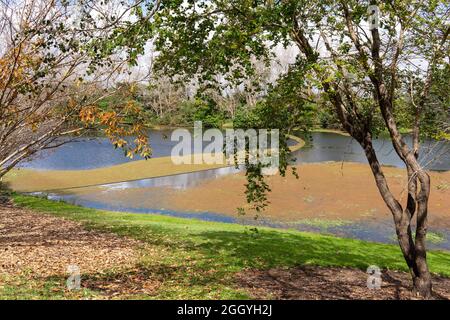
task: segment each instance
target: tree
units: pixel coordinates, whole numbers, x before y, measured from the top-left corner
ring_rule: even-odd
[[[110,87],[123,72],[128,64],[135,64],[137,55],[143,49],[129,46],[131,39],[124,39],[116,30],[130,26],[130,21],[125,18],[133,12],[139,12],[146,8],[148,16],[153,16],[153,4],[144,5],[142,1],[133,2],[105,1],[100,4],[95,1],[77,1],[28,0],[20,2],[12,1],[1,1],[0,9],[0,178],[20,162],[30,157],[41,149],[54,148],[89,129],[101,129],[117,147],[123,147],[127,155],[138,153],[145,157],[151,153],[147,145],[147,133],[144,129],[141,116],[141,110],[129,99],[117,104],[102,107],[97,104],[111,94]],[[135,136],[134,144],[128,144],[122,136]]]
[[[295,89],[298,101],[307,101],[306,88],[311,88],[322,96],[334,109],[342,126],[363,148],[381,196],[392,214],[400,247],[411,274],[415,292],[428,299],[432,292],[431,278],[427,263],[425,242],[427,230],[428,201],[430,192],[430,177],[418,161],[422,123],[425,114],[434,114],[436,109],[429,103],[436,72],[448,71],[449,6],[447,1],[412,1],[408,0],[392,1],[327,0],[317,1],[293,0],[280,1],[270,0],[223,0],[200,1],[167,0],[161,2],[160,10],[155,18],[157,29],[150,34],[159,53],[156,65],[169,76],[185,75],[186,80],[196,76],[205,87],[238,86],[255,73],[254,60],[270,62],[273,57],[273,48],[280,44],[287,46],[295,44],[299,51],[296,63],[292,64],[288,73],[277,84],[276,92],[289,93],[285,86]],[[388,130],[395,151],[406,167],[408,197],[405,205],[391,192],[372,142],[373,136],[382,129]],[[410,106],[414,110],[413,133],[413,146],[408,145],[399,130],[397,115],[398,95],[407,92],[403,85],[412,73],[417,81],[411,83],[414,99]],[[264,183],[258,183],[248,199],[264,200],[259,189],[267,189]],[[258,169],[248,176],[261,180]],[[263,114],[270,116],[282,114],[266,110]],[[267,108],[283,108],[268,102]],[[296,121],[295,117],[285,117],[282,121]],[[214,81],[218,77],[225,79],[225,84]],[[306,103],[297,103],[296,108],[306,107]],[[416,224],[415,237],[412,224],[414,218]],[[276,123],[281,127],[290,126],[285,123]],[[267,122],[275,126],[276,119]],[[376,121],[377,113],[383,122]]]

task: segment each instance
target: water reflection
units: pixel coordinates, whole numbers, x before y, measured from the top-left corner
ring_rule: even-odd
[[[311,143],[293,154],[297,163],[307,163],[333,161],[341,161],[367,163],[367,160],[361,147],[355,140],[350,137],[332,133],[313,133],[311,137]],[[419,159],[420,164],[425,168],[431,170],[443,171],[450,170],[450,142],[446,141],[438,141],[427,140],[422,143]],[[380,138],[373,141],[374,147],[377,152],[378,158],[383,165],[389,165],[403,168],[404,164],[395,152],[389,140]],[[412,142],[410,136],[406,136],[405,139],[410,146]]]
[[[133,181],[109,184],[101,185],[100,187],[110,190],[117,190],[142,188],[170,187],[174,189],[186,189],[197,185],[206,180],[217,178],[221,176],[227,175],[239,172],[240,170],[232,166],[223,168],[207,170],[161,177],[145,179]]]
[[[67,144],[53,150],[45,150],[40,152],[35,159],[21,164],[22,167],[44,170],[69,170],[90,169],[115,165],[141,159],[137,156],[133,159],[126,158],[121,150],[113,148],[108,139],[101,138],[83,139],[78,142]],[[298,163],[303,163],[334,161],[348,161],[368,163],[362,149],[357,142],[350,137],[332,133],[312,133],[312,139],[311,144],[299,150],[293,154]],[[423,142],[419,160],[424,167],[431,170],[450,170],[450,142],[437,142],[428,140]],[[170,156],[172,148],[178,143],[170,141],[170,131],[151,131],[150,140],[153,153],[152,157],[159,157]],[[379,159],[382,164],[403,167],[405,166],[395,153],[389,140],[380,138],[374,140],[374,146],[378,153]],[[411,143],[411,138],[406,136],[407,143]],[[289,145],[295,143],[290,140]]]

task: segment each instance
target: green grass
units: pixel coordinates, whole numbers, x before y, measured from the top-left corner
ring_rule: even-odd
[[[240,299],[249,297],[248,293],[239,288],[234,279],[235,274],[248,268],[265,269],[275,267],[289,267],[301,265],[334,266],[359,268],[365,270],[370,264],[385,268],[406,271],[406,265],[397,246],[302,232],[264,228],[259,228],[257,233],[242,225],[217,223],[155,215],[121,213],[95,210],[23,195],[13,194],[13,198],[16,204],[38,211],[81,222],[87,228],[111,232],[143,241],[157,252],[147,255],[144,249],[138,272],[162,283],[155,295],[137,298],[183,299],[188,298],[201,298],[205,299],[218,298]],[[429,261],[432,272],[450,277],[450,252],[429,252]],[[54,298],[61,298],[61,292],[57,289],[64,284],[62,279],[55,284],[44,283],[49,289],[41,290],[45,296],[54,291],[59,292]],[[108,275],[88,275],[88,279],[109,281],[122,275],[113,273]],[[12,285],[6,291],[0,287],[0,297],[11,296]],[[102,295],[97,292],[84,292],[88,296]],[[136,296],[123,296],[120,298],[136,298]],[[28,297],[25,292],[22,297]]]
[[[78,299],[95,298],[99,295],[89,289],[85,289],[74,291],[64,290],[64,279],[56,278],[56,277],[44,279],[34,279],[31,277],[25,275],[21,276],[11,276],[2,274],[0,277],[0,300],[11,300],[15,299],[26,300],[34,300],[38,299],[47,300]]]
[[[442,243],[446,241],[446,237],[442,234],[438,232],[434,232],[428,231],[427,234],[427,240],[429,243],[438,244]],[[391,237],[392,240],[397,241],[397,235],[393,234]],[[413,238],[415,238],[415,232],[413,232]]]
[[[339,219],[327,219],[314,218],[310,219],[304,219],[288,223],[294,225],[302,225],[320,228],[321,229],[325,231],[330,228],[334,227],[338,227],[352,224],[352,222],[350,221]]]
[[[437,244],[445,242],[446,240],[445,236],[440,233],[436,232],[428,232],[427,235],[427,241],[429,241],[431,243]]]

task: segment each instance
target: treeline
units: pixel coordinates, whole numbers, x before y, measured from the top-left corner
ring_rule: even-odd
[[[105,110],[117,108],[121,105],[126,105],[127,100],[140,108],[143,121],[148,127],[157,126],[192,126],[195,121],[202,121],[205,127],[219,127],[235,125],[245,126],[251,123],[255,125],[255,118],[266,108],[273,110],[278,110],[278,116],[284,112],[287,116],[297,118],[289,123],[294,123],[297,128],[288,128],[306,130],[313,128],[342,129],[341,125],[335,110],[325,97],[305,88],[304,84],[297,79],[297,75],[288,71],[280,76],[276,86],[271,84],[266,76],[264,85],[254,90],[245,89],[226,92],[214,89],[198,91],[192,84],[186,85],[172,81],[167,77],[161,77],[153,80],[148,84],[124,82],[119,83],[105,95],[101,88],[90,90],[91,94],[105,97],[98,100],[98,107]],[[419,116],[423,127],[423,136],[441,139],[448,132],[450,96],[447,89],[450,84],[450,67],[445,68],[436,72],[436,84],[432,86],[429,101],[429,110],[423,110]],[[414,112],[414,97],[417,93],[411,92],[410,85],[416,81],[420,89],[420,81],[411,76],[407,82],[403,84],[403,89],[397,97],[395,102],[396,106],[395,112],[398,126],[406,132],[410,130],[416,120],[416,116]],[[375,135],[382,133],[384,129],[382,115],[375,108],[372,123],[372,128]],[[295,104],[302,104],[302,108],[296,108]],[[280,92],[281,88],[288,88]]]
[[[131,101],[142,109],[142,114],[145,118],[145,124],[150,127],[155,126],[192,126],[195,121],[202,121],[205,127],[217,127],[230,126],[234,123],[238,123],[249,120],[249,118],[256,116],[257,110],[261,110],[267,102],[269,94],[273,88],[263,91],[255,91],[251,93],[242,91],[223,93],[216,90],[211,90],[197,94],[193,88],[172,82],[167,78],[161,78],[149,84],[119,83],[103,98],[99,100],[98,107],[105,110],[122,105],[127,101]],[[309,101],[309,120],[315,127],[336,129],[340,128],[338,120],[331,109],[318,96]],[[279,106],[283,107],[282,102],[278,100]]]

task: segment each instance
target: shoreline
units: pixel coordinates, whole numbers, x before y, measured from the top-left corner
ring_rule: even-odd
[[[261,216],[275,222],[293,224],[301,223],[316,224],[325,221],[329,225],[338,222],[371,222],[390,221],[392,217],[382,200],[374,182],[369,166],[358,163],[327,162],[303,164],[296,166],[300,178],[297,179],[289,173],[284,178],[278,175],[268,176],[266,180],[272,191],[268,195],[269,205]],[[73,196],[81,201],[103,204],[102,208],[131,208],[142,213],[147,210],[155,211],[161,210],[193,214],[213,213],[227,217],[236,218],[237,206],[246,209],[247,218],[252,218],[254,213],[247,204],[244,191],[245,191],[246,178],[243,172],[238,173],[216,176],[203,180],[186,188],[173,188],[168,185],[154,186],[128,186],[118,189],[113,186],[101,186],[88,188],[67,190],[67,193],[59,193]],[[450,197],[450,172],[430,172],[432,183],[429,210],[430,225],[436,228],[450,229],[450,212],[447,204]],[[384,167],[385,174],[390,184],[391,191],[403,202],[406,179],[401,168]]]
[[[23,192],[47,192],[59,190],[97,186],[116,183],[137,181],[146,179],[167,177],[180,174],[191,173],[234,166],[227,163],[215,164],[173,164],[171,157],[159,157],[146,160],[139,160],[101,168],[81,170],[41,170],[22,168],[16,168],[10,171],[4,178],[4,183],[10,188],[16,191]],[[305,145],[305,141],[299,137],[290,135],[289,138],[297,142],[297,144],[288,148],[293,152],[300,150]]]
[[[402,298],[413,298],[408,288],[411,280],[405,263],[398,246],[298,231],[260,228],[256,240],[245,226],[152,215],[140,215],[97,210],[12,193],[13,206],[0,209],[0,219],[22,242],[18,245],[7,237],[6,245],[10,248],[1,252],[4,262],[3,276],[4,286],[0,286],[0,296],[18,299],[28,298],[39,299],[57,298],[61,299],[141,299],[151,297],[155,299],[209,299],[213,298],[236,299],[265,299],[277,297],[285,283],[293,284],[287,295],[283,293],[279,298],[293,299],[298,298],[325,299],[342,297],[342,287],[356,299],[399,298],[399,287]],[[449,251],[429,250],[428,257],[434,283],[435,292],[448,297],[450,288]],[[366,283],[366,269],[375,262],[391,282],[380,290],[367,292]],[[66,261],[76,262],[83,270],[82,291],[71,291],[66,289]],[[36,238],[36,230],[47,230],[51,228],[51,238]],[[47,276],[34,277],[33,273],[43,273]],[[47,261],[55,261],[49,269]],[[346,276],[336,278],[337,273]],[[283,285],[278,288],[280,279]]]

